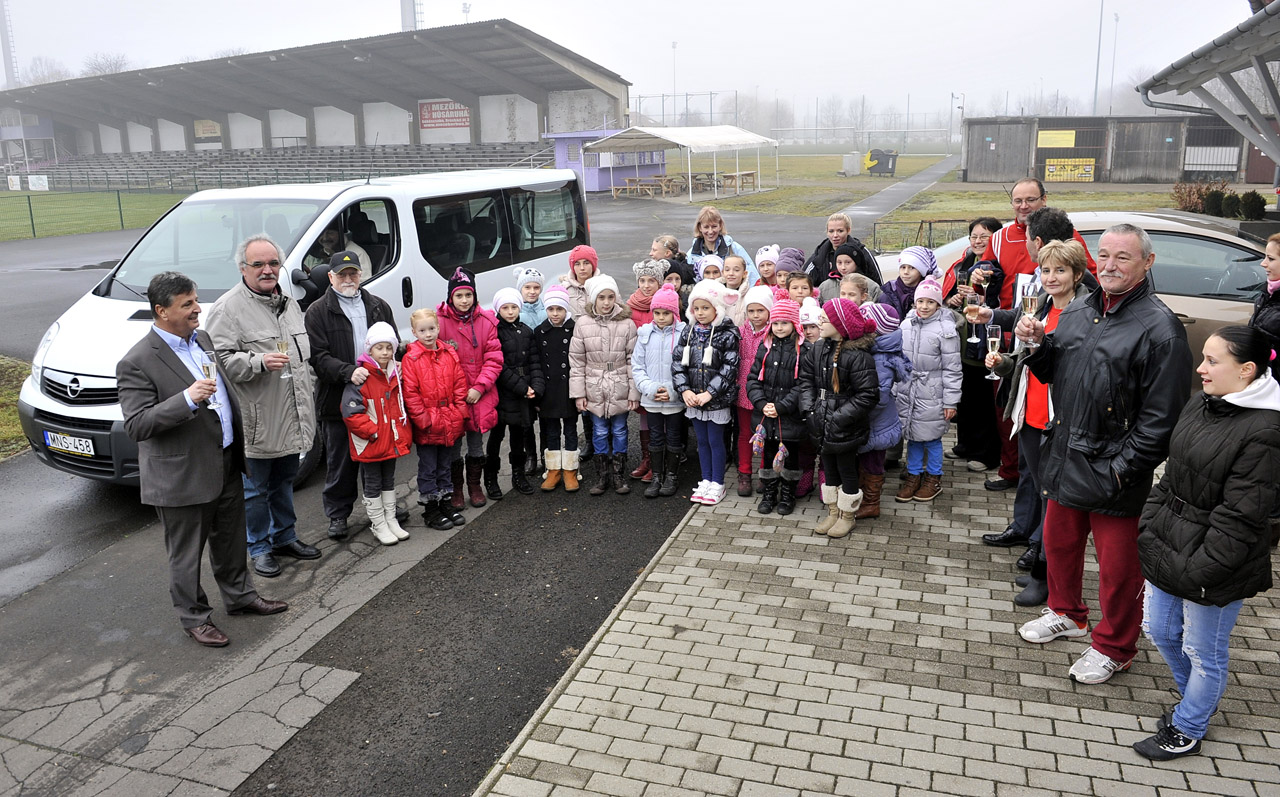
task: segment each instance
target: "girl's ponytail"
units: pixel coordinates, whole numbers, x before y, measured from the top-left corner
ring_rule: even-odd
[[[832,361],[832,380],[833,392],[838,394],[840,391],[838,372],[838,360],[846,341],[842,338],[837,343],[834,349]]]

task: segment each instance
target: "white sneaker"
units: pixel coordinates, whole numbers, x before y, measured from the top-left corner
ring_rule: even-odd
[[[1058,615],[1052,608],[1046,607],[1041,610],[1041,617],[1028,622],[1019,628],[1019,634],[1026,641],[1037,643],[1046,643],[1062,637],[1080,637],[1088,633],[1088,627],[1082,627],[1065,615]]]
[[[989,469],[983,462],[975,460],[969,460],[966,464],[967,469],[972,472],[984,472]]]
[[[714,505],[720,503],[724,498],[726,494],[726,488],[723,484],[712,482],[707,489],[702,498],[702,503],[709,505]]]
[[[696,503],[704,503],[704,498],[706,490],[712,483],[708,480],[701,480],[696,487],[690,498],[691,502]]]
[[[1069,677],[1078,683],[1089,684],[1099,684],[1107,681],[1117,672],[1127,671],[1131,665],[1131,661],[1119,662],[1090,647],[1083,654],[1069,669]]]

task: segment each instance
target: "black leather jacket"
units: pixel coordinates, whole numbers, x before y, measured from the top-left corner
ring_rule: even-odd
[[[1104,291],[1096,291],[1084,300],[1074,301],[1062,312],[1057,328],[1025,362],[1040,381],[1051,385],[1056,416],[1050,422],[1042,449],[1040,481],[1043,496],[1069,508],[1115,516],[1138,517],[1151,488],[1154,469],[1167,457],[1171,433],[1190,391],[1192,359],[1184,328],[1171,311],[1156,297],[1149,279],[1132,290],[1111,312],[1103,313]]]

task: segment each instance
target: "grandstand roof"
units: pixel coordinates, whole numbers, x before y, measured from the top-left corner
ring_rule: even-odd
[[[129,121],[148,126],[157,116],[180,124],[233,112],[260,118],[270,109],[283,109],[306,117],[317,106],[331,106],[356,114],[362,103],[383,101],[415,112],[420,99],[447,98],[475,109],[481,95],[516,94],[545,105],[548,92],[593,88],[623,99],[630,84],[616,74],[513,22],[501,19],[277,50],[81,78],[0,92],[0,105],[24,108],[81,126],[96,122],[117,127]]]

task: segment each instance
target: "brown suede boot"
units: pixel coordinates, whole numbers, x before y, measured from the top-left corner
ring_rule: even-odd
[[[464,467],[462,459],[456,459],[451,465],[452,492],[449,500],[451,508],[460,509],[464,508],[466,501],[464,493],[463,468]]]
[[[927,502],[934,500],[941,491],[941,476],[925,473],[921,482],[913,497],[915,501]]]
[[[904,473],[902,477],[902,482],[899,490],[895,497],[895,501],[904,503],[912,501],[921,483],[921,474],[916,474]]]
[[[862,473],[860,479],[863,496],[863,501],[855,515],[856,519],[876,518],[880,517],[880,502],[885,476],[881,475]]]
[[[487,500],[481,486],[481,480],[485,459],[481,457],[467,457],[465,461],[466,475],[466,484],[471,506],[478,508],[486,504]]]

